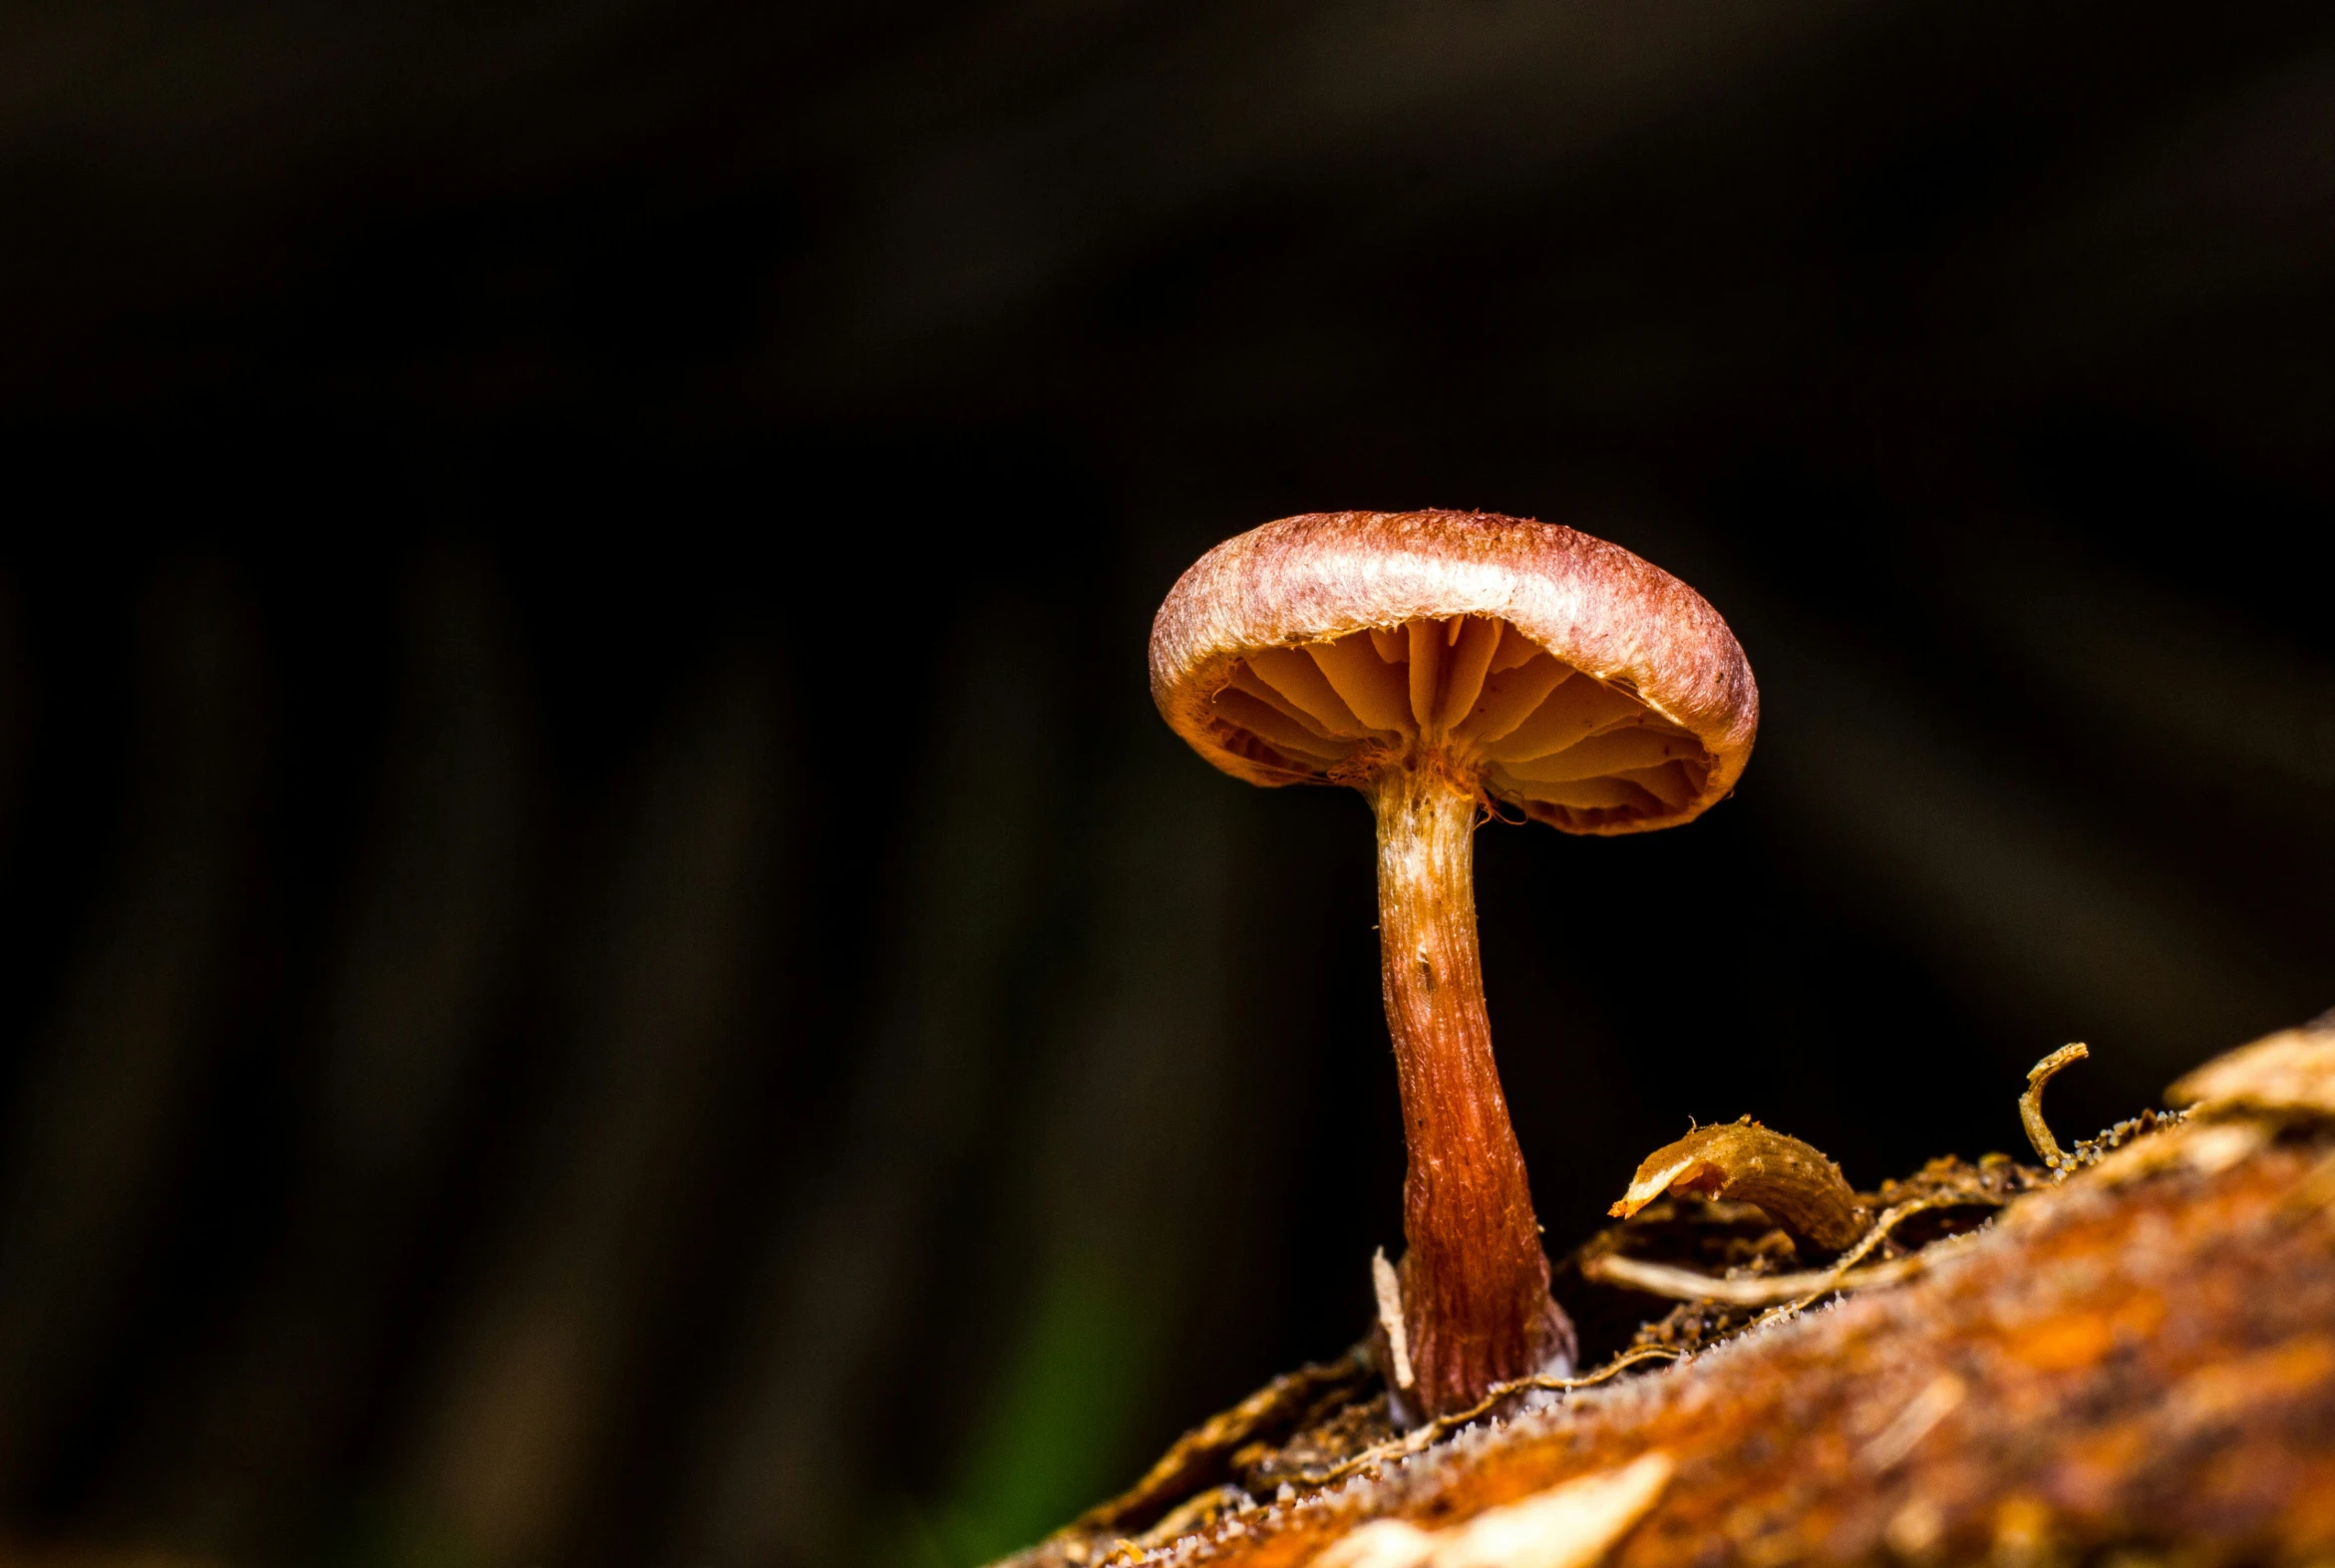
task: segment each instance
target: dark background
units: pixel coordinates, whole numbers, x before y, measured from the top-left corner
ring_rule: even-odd
[[[2063,1135],[2136,1111],[2185,1065],[2335,1002],[2335,629],[2326,573],[2335,479],[2335,24],[2324,4],[1020,0],[956,6],[83,0],[0,12],[0,1524],[8,1538],[255,1563],[959,1567],[1024,1541],[1130,1477],[1176,1429],[1363,1327],[1371,1248],[1399,1242],[1400,1134],[1377,995],[1368,810],[1347,793],[1251,790],[1209,771],[1152,713],[1143,665],[1150,614],[1179,569],[1217,538],[1299,509],[1476,505],[1581,524],[1680,572],[1732,619],[1762,679],[1764,736],[1737,797],[1686,830],[1609,842],[1487,826],[1479,844],[1487,964],[1505,1077],[1553,1246],[1585,1235],[1642,1155],[1688,1122],[1749,1112],[1820,1143],[1865,1186],[1940,1152],[2013,1148],[2025,1066],[2070,1038],[2096,1051],[2052,1091]]]

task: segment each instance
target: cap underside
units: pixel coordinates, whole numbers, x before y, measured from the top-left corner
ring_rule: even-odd
[[[1694,735],[1655,713],[1619,683],[1599,681],[1559,661],[1501,618],[1464,615],[1359,632],[1326,642],[1262,650],[1239,660],[1208,708],[1211,737],[1223,750],[1295,781],[1358,784],[1405,760],[1439,752],[1447,765],[1473,771],[1488,794],[1519,806],[1527,815],[1569,831],[1614,830],[1625,823],[1674,816],[1701,795],[1715,761]]]

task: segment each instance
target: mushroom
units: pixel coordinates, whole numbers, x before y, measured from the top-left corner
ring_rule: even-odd
[[[1504,1382],[1570,1367],[1572,1327],[1552,1298],[1523,1163],[1499,1083],[1481,978],[1473,883],[1473,833],[1481,817],[1505,805],[1566,832],[1611,835],[1685,823],[1728,793],[1747,761],[1757,724],[1757,688],[1742,650],[1720,615],[1689,587],[1626,550],[1566,527],[1477,511],[1315,513],[1273,521],[1214,547],[1181,576],[1159,611],[1149,653],[1154,698],[1171,728],[1216,768],[1254,784],[1333,784],[1361,789],[1376,810],[1383,998],[1397,1063],[1408,1150],[1398,1326],[1412,1382],[1394,1393],[1415,1421],[1472,1407]]]

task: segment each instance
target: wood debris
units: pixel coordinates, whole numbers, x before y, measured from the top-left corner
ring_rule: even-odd
[[[1675,1334],[1685,1359],[1611,1365],[1597,1378],[1514,1389],[1454,1423],[1368,1443],[1361,1388],[1313,1425],[1347,1421],[1347,1456],[1331,1464],[1301,1416],[1286,1443],[1315,1442],[1308,1468],[1265,1463],[1279,1449],[1252,1436],[1239,1466],[1218,1437],[1211,1488],[1168,1503],[1155,1484],[1142,1533],[1095,1515],[1016,1560],[1020,1568],[1099,1563],[1350,1568],[1563,1568],[1853,1562],[2067,1564],[2083,1561],[2299,1564],[2335,1556],[2335,1030],[2286,1031],[2181,1081],[2193,1109],[2063,1150],[2062,1176],[2006,1160],[1942,1161],[1858,1200],[1878,1217],[1824,1269],[1801,1267],[1798,1242],[1748,1205],[1655,1194],[1557,1270],[1570,1289],[1635,1303],[1637,1326],[1605,1325],[1606,1354],[1670,1321],[1656,1298],[1597,1281],[1668,1270],[1681,1290],[1728,1290],[1671,1311],[1701,1315],[1701,1330]],[[1588,1505],[1634,1473],[1643,1501],[1599,1515]],[[1785,1295],[1826,1281],[1823,1306]]]

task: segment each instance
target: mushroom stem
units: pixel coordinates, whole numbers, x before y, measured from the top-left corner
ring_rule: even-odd
[[[1403,1392],[1424,1417],[1474,1406],[1496,1385],[1536,1374],[1571,1350],[1570,1325],[1548,1294],[1549,1277],[1524,1167],[1500,1085],[1482,984],[1473,880],[1473,840],[1480,800],[1473,784],[1452,776],[1432,756],[1386,771],[1369,790],[1377,816],[1383,995],[1397,1062],[1409,1156],[1405,1190],[1406,1255],[1402,1262],[1403,1313],[1416,1389]]]

